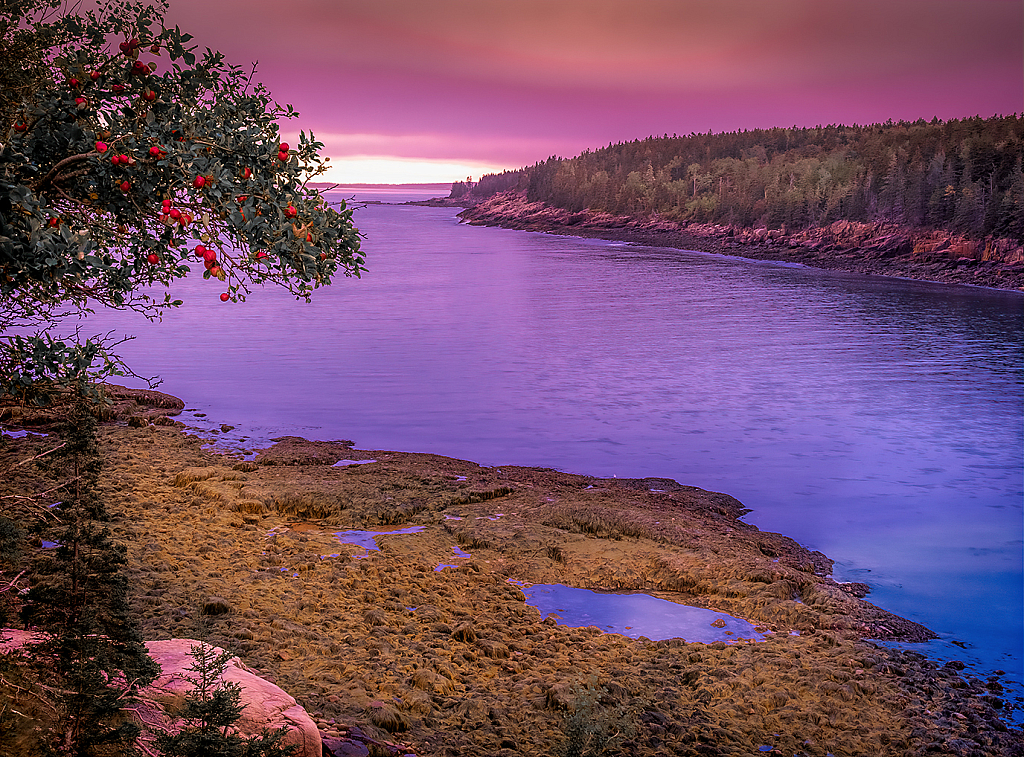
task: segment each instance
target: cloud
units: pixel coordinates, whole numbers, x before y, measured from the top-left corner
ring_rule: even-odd
[[[871,76],[960,65],[983,65],[999,60],[1019,66],[1020,34],[1020,4],[1006,0],[699,0],[413,0],[296,0],[269,13],[257,10],[259,4],[245,0],[224,0],[202,4],[202,19],[215,28],[242,31],[232,46],[274,60],[285,58],[310,69],[321,67],[341,78],[367,71],[413,74],[435,78],[487,81],[497,85],[585,88],[606,91],[622,90],[691,91]],[[200,6],[199,0],[180,0],[176,6]]]
[[[505,164],[509,167],[519,167],[531,156],[539,155],[552,148],[552,140],[543,138],[521,138],[489,134],[460,134],[444,133],[422,134],[350,133],[316,132],[315,137],[325,145],[326,153],[335,156],[386,156],[394,158],[419,158],[438,161],[469,161],[491,165]],[[577,150],[578,144],[565,140],[563,155]],[[297,132],[285,129],[283,135],[285,139],[296,140]]]
[[[335,159],[356,155],[432,161],[473,161],[512,167],[652,134],[926,118],[952,118],[1019,111],[1024,101],[1023,42],[1024,6],[1017,0],[538,0],[294,0],[286,4],[262,0],[174,0],[168,17],[237,64],[259,60],[258,76],[280,102],[294,104],[303,117],[296,127],[314,131]]]

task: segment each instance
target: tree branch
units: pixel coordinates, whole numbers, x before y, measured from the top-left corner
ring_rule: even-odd
[[[37,193],[43,190],[64,167],[86,160],[90,158],[99,156],[98,151],[91,151],[89,152],[70,156],[60,161],[40,180],[33,186],[33,191]]]
[[[57,451],[66,446],[66,442],[65,442],[52,449],[21,461],[12,466],[11,469],[18,467],[32,461],[53,453],[53,452]]]

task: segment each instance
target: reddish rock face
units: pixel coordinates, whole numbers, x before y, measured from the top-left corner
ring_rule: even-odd
[[[259,735],[264,729],[287,728],[288,732],[284,740],[284,744],[297,746],[296,757],[322,757],[321,737],[316,725],[304,709],[289,695],[279,687],[260,677],[244,666],[237,657],[232,657],[222,680],[238,684],[241,688],[242,715],[237,724],[238,733],[243,737]],[[141,719],[144,730],[140,739],[143,743],[150,742],[161,732],[174,732],[175,722],[171,716],[182,704],[186,695],[193,687],[186,677],[195,675],[189,669],[193,664],[192,647],[202,643],[188,638],[145,642],[150,656],[160,664],[162,672],[155,682],[140,693],[141,703],[137,713]]]
[[[236,725],[238,734],[244,738],[259,735],[265,730],[288,729],[282,743],[296,746],[295,757],[323,757],[322,738],[316,725],[304,709],[281,688],[260,677],[244,666],[237,657],[231,657],[222,680],[240,685],[242,714]],[[192,648],[202,643],[188,638],[145,642],[149,654],[161,666],[161,674],[152,685],[139,692],[139,704],[132,710],[142,728],[139,743],[147,754],[154,753],[149,747],[161,733],[175,733],[178,721],[174,717],[193,687],[188,678],[196,675],[189,669],[193,664]],[[11,654],[45,639],[44,634],[12,629],[0,629],[0,654]],[[218,655],[223,649],[212,647]]]

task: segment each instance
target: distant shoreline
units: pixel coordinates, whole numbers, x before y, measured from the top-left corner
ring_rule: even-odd
[[[344,183],[324,182],[311,182],[307,186],[320,190],[329,189],[333,187],[340,188],[379,189],[418,189],[444,191],[450,191],[451,183],[403,183],[399,184],[377,183],[368,183],[348,182]]]
[[[414,203],[423,205],[466,208],[458,214],[463,223],[624,242],[638,245],[682,249],[759,260],[794,263],[822,269],[1024,292],[1024,250],[1005,239],[987,243],[965,240],[948,232],[914,231],[893,224],[838,222],[827,227],[788,233],[781,230],[754,229],[706,224],[680,224],[655,218],[633,218],[586,210],[575,213],[539,202],[531,203],[522,196],[509,191],[476,203],[442,198]]]

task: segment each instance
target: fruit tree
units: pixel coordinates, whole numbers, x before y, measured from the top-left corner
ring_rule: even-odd
[[[98,307],[131,308],[152,317],[181,303],[154,289],[195,271],[211,281],[210,297],[237,303],[265,282],[283,286],[303,301],[337,275],[359,276],[364,261],[350,211],[343,202],[333,207],[309,183],[326,170],[320,142],[302,132],[294,146],[281,141],[278,122],[298,116],[291,106],[279,106],[248,70],[226,63],[220,54],[190,45],[191,35],[164,25],[165,3],[151,5],[131,0],[104,0],[93,10],[69,10],[58,0],[12,0],[0,8],[0,220],[0,398],[31,399],[70,383],[126,370],[103,339],[63,340],[51,335],[61,317]]]

